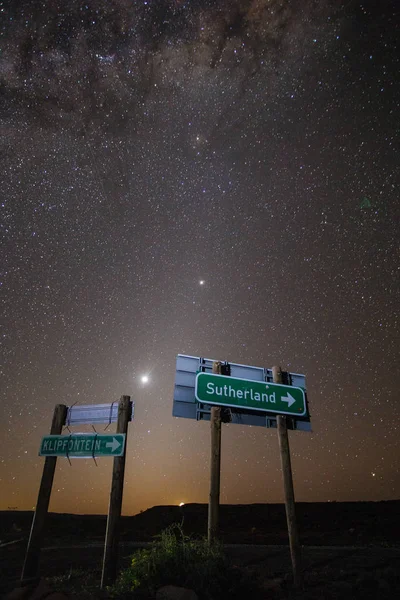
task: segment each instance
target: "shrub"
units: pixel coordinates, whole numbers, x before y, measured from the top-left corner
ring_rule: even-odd
[[[249,590],[249,582],[244,582],[242,573],[237,569],[231,568],[225,558],[221,544],[217,543],[209,544],[206,539],[195,540],[185,535],[180,525],[173,524],[161,533],[148,549],[139,550],[132,557],[131,565],[120,575],[116,583],[110,591],[113,596],[127,596],[144,597],[153,596],[157,589],[165,585],[174,585],[193,589],[198,595],[200,599],[209,600],[227,597],[234,598],[239,591],[245,588],[247,595]]]

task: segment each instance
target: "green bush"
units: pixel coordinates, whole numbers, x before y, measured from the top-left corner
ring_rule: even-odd
[[[152,596],[158,588],[167,585],[174,585],[192,589],[197,593],[200,599],[209,600],[221,599],[225,597],[233,598],[245,589],[247,594],[249,590],[249,582],[244,582],[242,573],[237,569],[231,568],[225,558],[222,547],[219,543],[209,544],[206,539],[196,540],[185,536],[180,525],[174,524],[167,528],[149,548],[138,551],[133,555],[131,565],[119,577],[116,583],[110,591],[113,596],[124,596],[145,597]]]

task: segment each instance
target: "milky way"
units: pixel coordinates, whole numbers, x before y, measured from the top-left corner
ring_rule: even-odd
[[[292,77],[296,78],[314,54],[325,52],[333,45],[343,11],[326,3],[302,2],[293,3],[281,2],[148,2],[116,2],[71,3],[61,10],[57,2],[51,3],[47,11],[41,11],[41,3],[29,2],[14,15],[10,10],[2,69],[5,89],[17,110],[22,107],[45,123],[54,125],[55,117],[83,127],[82,133],[93,125],[114,127],[129,124],[141,118],[141,109],[149,102],[161,102],[175,111],[177,102],[191,112],[193,102],[210,98],[214,109],[209,120],[215,127],[217,119],[242,95],[251,91],[252,80],[259,74],[263,77],[263,93],[270,93],[276,79],[280,79],[285,70],[293,67]]]
[[[0,57],[2,289],[3,341],[1,416],[0,508],[34,506],[43,462],[37,455],[41,437],[48,433],[54,404],[111,402],[128,393],[135,402],[135,418],[129,431],[124,509],[127,514],[157,504],[207,501],[209,473],[209,425],[171,417],[175,357],[177,352],[266,367],[279,363],[283,369],[306,374],[313,433],[290,434],[297,498],[310,501],[399,498],[400,490],[398,456],[399,330],[399,57],[396,3],[284,1],[97,1],[61,3],[55,0],[43,6],[40,1],[0,3],[4,41]],[[283,500],[276,431],[223,425],[221,498],[224,503],[275,502]],[[111,464],[106,458],[97,467],[87,460],[58,465],[52,503],[53,510],[106,512]]]

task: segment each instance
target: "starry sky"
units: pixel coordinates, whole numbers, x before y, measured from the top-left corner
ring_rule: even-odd
[[[135,403],[135,419],[129,426],[123,512],[130,515],[154,505],[208,501],[210,436],[209,423],[171,417],[176,354],[180,353],[266,367],[280,365],[285,370],[305,374],[313,433],[290,432],[296,499],[300,501],[382,500],[400,498],[399,347],[399,163],[400,96],[399,7],[397,1],[299,0],[49,0],[0,1],[2,41],[0,57],[1,172],[0,177],[2,257],[1,262],[2,355],[0,411],[0,508],[31,509],[35,504],[44,459],[37,456],[41,438],[48,433],[55,403],[107,403],[129,394]],[[222,435],[221,502],[226,503],[282,502],[283,498],[277,431],[224,424]],[[58,461],[50,507],[51,511],[107,513],[112,460],[99,458],[97,467],[92,460]]]

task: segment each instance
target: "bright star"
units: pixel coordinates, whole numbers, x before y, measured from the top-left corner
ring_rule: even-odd
[[[200,285],[204,285],[205,283],[205,281],[204,280],[200,280],[199,283]]]
[[[141,383],[146,384],[149,382],[149,378],[148,375],[142,375],[140,381],[141,379]]]

